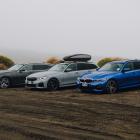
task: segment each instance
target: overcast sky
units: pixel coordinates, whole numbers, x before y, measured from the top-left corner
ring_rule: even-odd
[[[45,57],[50,56],[63,56],[68,54],[79,53],[88,53],[94,56],[117,56],[131,58],[140,58],[140,0],[0,0],[0,54],[4,54],[9,56],[13,58],[16,62],[35,61],[42,61]]]

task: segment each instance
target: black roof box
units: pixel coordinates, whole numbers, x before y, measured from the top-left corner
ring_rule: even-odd
[[[79,61],[86,62],[90,60],[91,60],[91,55],[85,54],[76,54],[68,56],[67,56],[62,59],[65,61]]]

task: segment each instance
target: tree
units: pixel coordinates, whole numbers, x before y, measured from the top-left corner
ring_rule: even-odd
[[[107,63],[110,62],[114,61],[118,61],[123,60],[122,58],[114,57],[106,57],[108,58],[104,58],[100,60],[97,64],[100,68],[101,67]]]
[[[5,56],[0,56],[0,64],[2,64],[6,66],[8,68],[12,66],[13,64],[14,66],[14,62],[9,58]]]
[[[50,57],[50,59],[49,57],[45,63],[54,64],[56,64],[60,62],[61,60],[59,58],[55,57]]]

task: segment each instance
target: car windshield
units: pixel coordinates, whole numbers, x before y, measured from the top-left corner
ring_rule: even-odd
[[[62,72],[66,69],[69,64],[65,64],[67,63],[63,64],[58,64],[49,69],[49,71],[55,71]]]
[[[15,65],[8,69],[10,71],[14,71],[15,70],[16,71],[23,67],[25,65],[21,64],[16,64],[18,65]]]
[[[121,70],[123,66],[123,63],[107,63],[109,64],[105,64],[104,66],[99,69],[99,71],[116,71],[116,72]]]

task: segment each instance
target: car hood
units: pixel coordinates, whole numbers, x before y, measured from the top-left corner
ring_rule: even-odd
[[[0,70],[0,74],[3,74],[11,72],[8,70]]]
[[[89,74],[83,76],[82,78],[89,78],[96,79],[105,78],[107,76],[112,76],[118,74],[119,72],[103,71],[95,71],[97,72],[93,72]]]
[[[52,71],[46,71],[44,72],[40,72],[29,75],[28,77],[34,77],[39,78],[47,76],[47,77],[52,76],[54,76],[60,74],[62,72]]]

